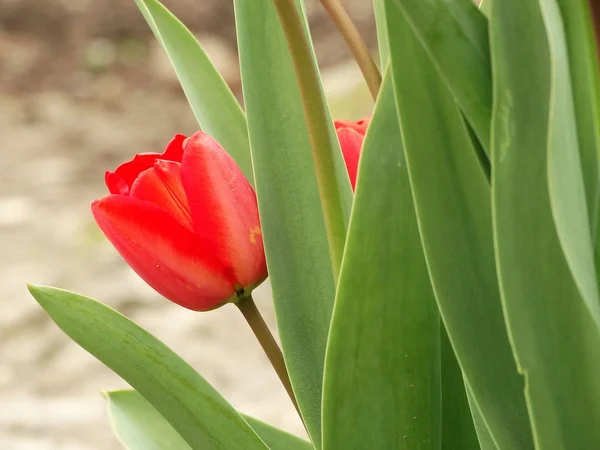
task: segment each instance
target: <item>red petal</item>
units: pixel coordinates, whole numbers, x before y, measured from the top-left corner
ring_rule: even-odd
[[[338,137],[350,180],[353,191],[355,187],[359,158],[362,144],[365,136],[351,128],[339,128],[337,132]]]
[[[156,160],[153,167],[142,172],[133,183],[130,196],[152,203],[164,211],[168,213],[178,222],[193,232],[193,225],[190,210],[181,179],[181,164],[177,162],[160,160]]]
[[[193,310],[206,310],[213,309],[234,296],[234,287],[222,274],[222,268],[217,260],[207,253],[195,235],[178,223],[169,215],[153,205],[128,196],[110,195],[92,203],[92,210],[96,221],[104,233],[128,264],[152,287],[166,298],[180,305]]]
[[[107,171],[105,173],[105,183],[109,190],[110,194],[125,195],[129,195],[130,188],[124,180],[113,172]]]
[[[337,131],[344,128],[350,128],[363,135],[365,134],[367,129],[370,122],[370,117],[366,117],[358,121],[338,120],[334,121],[334,124]]]
[[[182,164],[182,180],[190,207],[195,229],[205,248],[210,248],[229,270],[237,283],[244,287],[254,286],[266,278],[267,272],[255,192],[233,160],[217,142],[205,133],[199,132],[189,138],[185,146]]]
[[[136,154],[133,159],[118,166],[114,173],[116,175],[125,182],[127,186],[131,187],[134,181],[141,172],[152,167],[155,160],[160,159],[181,162],[183,150],[182,145],[186,137],[178,134],[173,137],[162,154],[156,153],[144,153]],[[113,192],[107,180],[107,186],[112,193],[120,193],[118,192]]]

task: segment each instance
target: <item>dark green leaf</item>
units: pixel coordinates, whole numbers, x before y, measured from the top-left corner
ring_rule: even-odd
[[[440,322],[421,247],[396,113],[391,80],[387,75],[362,151],[355,200],[338,288],[328,347],[324,385],[323,414],[323,448],[327,450],[346,449],[439,449],[441,438],[441,400],[439,338]]]
[[[425,254],[440,312],[462,371],[472,390],[484,419],[500,448],[513,449],[529,449],[533,447],[523,389],[523,379],[517,372],[504,322],[496,273],[493,243],[489,184],[472,145],[458,107],[397,7],[395,0],[387,0],[387,12],[391,57],[397,102],[408,167]]]
[[[480,446],[467,396],[465,384],[463,377],[446,332],[443,328],[441,334],[441,363],[442,385],[442,450],[480,450]]]
[[[551,126],[573,126],[568,120],[562,124],[554,122],[561,117],[550,111],[565,91],[568,78],[556,65],[566,62],[557,56],[555,43],[550,43],[548,33],[558,32],[546,28],[550,6],[557,12],[557,4],[503,0],[492,3],[491,41],[494,68],[493,167],[493,199],[497,257],[505,311],[518,364],[527,381],[527,396],[537,446],[544,449],[585,449],[600,448],[600,387],[598,380],[600,369],[600,337],[589,309],[582,298],[564,253],[554,221],[553,210],[556,206],[551,199],[549,159],[555,157],[548,147],[556,144]],[[563,143],[571,158],[578,158],[577,146],[571,140]],[[564,177],[571,177],[572,167],[565,167]],[[579,198],[570,198],[574,203],[581,202]]]
[[[487,21],[471,0],[395,0],[433,62],[436,68],[470,123],[484,148],[489,155],[491,108],[492,102],[491,67],[490,63]]]

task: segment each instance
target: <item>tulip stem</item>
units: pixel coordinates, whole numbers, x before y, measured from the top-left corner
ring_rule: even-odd
[[[339,173],[336,175],[335,156],[339,149],[335,136],[331,136],[328,123],[330,120],[322,94],[319,77],[302,19],[296,5],[296,0],[273,0],[287,41],[295,71],[305,117],[323,213],[333,272],[334,280],[337,281],[342,259],[346,235],[349,212],[346,207],[346,192],[343,184],[338,184]],[[349,195],[350,189],[347,185]]]
[[[355,25],[352,21],[348,13],[339,0],[320,0],[323,6],[339,30],[347,44],[362,73],[373,99],[376,99],[382,83],[382,77],[370,53],[368,48]]]
[[[268,358],[290,398],[301,419],[303,420],[291,384],[282,353],[278,345],[261,315],[251,295],[239,300],[236,305],[246,320],[256,337]]]

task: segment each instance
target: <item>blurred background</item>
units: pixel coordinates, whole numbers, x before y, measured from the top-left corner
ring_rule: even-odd
[[[126,387],[125,383],[66,337],[42,311],[26,290],[25,282],[53,285],[91,296],[117,309],[157,336],[189,362],[239,410],[302,436],[303,429],[283,389],[247,326],[231,305],[207,314],[194,313],[167,302],[145,285],[124,263],[95,226],[88,207],[91,201],[106,194],[103,174],[139,151],[161,151],[174,133],[191,134],[197,126],[168,61],[152,37],[133,0],[0,0],[0,450],[76,450],[121,448],[111,433],[101,391]],[[345,45],[317,0],[306,2],[325,85],[335,118],[356,119],[368,114],[373,104]],[[241,98],[232,5],[230,0],[169,0],[164,3],[193,30],[237,96]],[[345,4],[372,50],[377,44],[371,1],[346,0]],[[268,284],[264,284],[256,294],[258,304],[270,325],[275,325]]]

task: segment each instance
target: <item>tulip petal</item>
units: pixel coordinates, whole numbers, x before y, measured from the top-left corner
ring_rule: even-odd
[[[211,248],[224,264],[230,267],[239,284],[244,287],[253,286],[264,280],[267,274],[260,223],[255,192],[239,168],[223,148],[208,135],[198,131],[185,142],[181,170],[182,180],[190,207],[196,233],[205,248]]]
[[[334,126],[335,124],[336,131],[342,128],[349,128],[353,129],[364,136],[366,132],[371,119],[369,116],[358,121],[338,120],[334,121]]]
[[[359,158],[362,145],[365,135],[358,132],[353,128],[346,127],[337,129],[338,137],[350,180],[353,191],[355,187]]]
[[[133,183],[130,194],[133,197],[152,203],[164,211],[172,215],[175,220],[193,232],[193,224],[189,207],[181,179],[181,164],[177,162],[160,160],[156,160],[153,167],[142,172]]]
[[[166,298],[184,307],[199,311],[212,309],[229,300],[235,295],[233,283],[225,276],[219,261],[206,252],[201,243],[194,234],[173,219],[170,215],[151,204],[129,196],[110,195],[92,203],[92,211],[99,226],[127,263],[152,287]]]
[[[118,166],[115,172],[107,172],[105,179],[106,185],[111,193],[125,195],[129,193],[128,188],[126,193],[123,183],[129,188],[131,188],[134,181],[141,172],[152,167],[154,163],[157,159],[167,160],[181,162],[183,150],[182,145],[186,137],[178,134],[173,137],[162,154],[156,153],[144,153],[136,154],[133,159]]]

